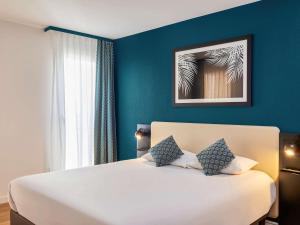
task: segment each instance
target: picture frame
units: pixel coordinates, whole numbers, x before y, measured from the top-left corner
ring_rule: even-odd
[[[181,48],[174,49],[173,54],[173,63],[174,67],[173,78],[173,106],[251,106],[252,102],[251,94],[252,60],[252,44],[253,36],[250,34],[234,38]]]

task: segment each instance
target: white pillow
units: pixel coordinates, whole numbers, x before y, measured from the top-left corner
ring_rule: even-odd
[[[243,173],[249,170],[258,164],[258,162],[248,158],[240,156],[235,156],[235,160],[234,158],[231,163],[225,168],[221,170],[221,173],[228,174],[238,175]],[[197,160],[193,160],[188,163],[188,167],[189,167],[197,169],[203,169],[200,162],[199,162],[197,158],[195,159]]]
[[[228,174],[238,175],[244,173],[257,165],[258,163],[257,161],[244,157],[239,156],[235,156],[235,157],[229,165],[229,166],[221,170],[221,173]]]
[[[154,161],[152,155],[151,156],[150,152],[147,153],[140,157],[142,158],[147,160],[148,161],[152,161],[150,162]]]
[[[171,165],[178,166],[178,167],[189,168],[188,163],[194,160],[195,159],[197,160],[196,154],[183,150],[182,151],[184,154],[180,156],[181,157],[175,160],[176,161],[171,162]],[[140,157],[142,158],[152,162],[153,161],[154,161],[152,156],[150,152]]]
[[[191,168],[202,170],[203,168],[196,155],[195,153],[195,158],[194,158],[189,162],[188,163],[188,167]]]

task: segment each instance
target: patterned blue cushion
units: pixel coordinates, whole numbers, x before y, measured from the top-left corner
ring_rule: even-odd
[[[169,137],[165,139],[156,145],[151,148],[150,151],[151,154],[157,167],[168,165],[172,162],[180,157],[183,153],[178,146],[175,141],[173,137],[174,136],[169,136]]]
[[[210,176],[219,174],[222,169],[226,168],[235,157],[226,144],[224,139],[220,139],[210,146],[202,151],[198,154],[197,153],[197,157],[203,168],[205,175]]]

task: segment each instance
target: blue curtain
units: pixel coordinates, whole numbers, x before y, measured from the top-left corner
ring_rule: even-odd
[[[95,101],[96,101],[95,112],[95,164],[99,164],[111,162],[115,161],[117,157],[116,140],[116,133],[115,110],[115,105],[114,82],[114,74],[113,43],[108,41],[98,40],[97,50],[96,73],[96,92]]]

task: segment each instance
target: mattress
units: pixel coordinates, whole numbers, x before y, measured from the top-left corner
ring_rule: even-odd
[[[276,188],[272,179],[263,172],[252,170],[241,175],[227,175],[205,176],[202,171],[194,169],[186,169],[174,166],[156,167],[150,162],[140,159],[125,161],[78,169],[40,174],[18,178],[10,183],[10,204],[13,209],[36,225],[127,225],[188,225],[249,225],[262,216],[267,214],[276,197]]]

